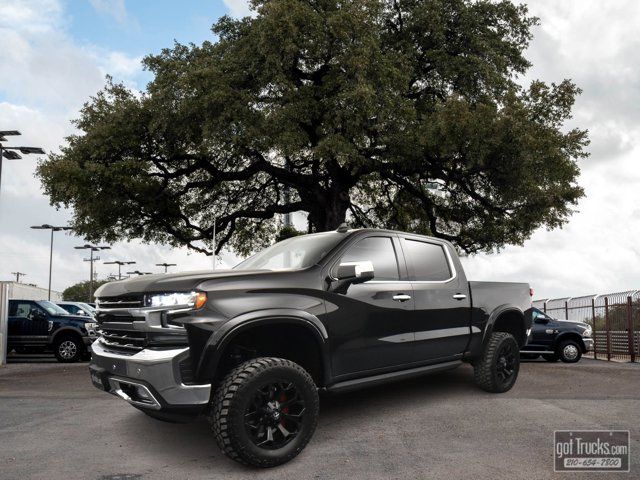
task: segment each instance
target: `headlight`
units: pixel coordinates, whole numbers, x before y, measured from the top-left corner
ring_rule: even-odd
[[[87,331],[89,335],[96,335],[97,323],[85,323],[84,326]]]
[[[592,335],[592,328],[593,327],[589,326],[582,332],[582,336],[586,338],[591,337]]]
[[[207,299],[206,293],[202,292],[195,292],[181,293],[177,292],[173,293],[165,293],[148,295],[146,301],[146,306],[157,307],[172,307],[179,306],[192,307],[198,309],[203,307]]]

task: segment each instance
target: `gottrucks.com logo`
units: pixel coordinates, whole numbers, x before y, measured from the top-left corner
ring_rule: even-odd
[[[554,471],[616,471],[629,472],[629,450],[630,436],[629,431],[554,431]]]

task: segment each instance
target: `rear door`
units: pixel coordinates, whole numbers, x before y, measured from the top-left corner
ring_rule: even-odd
[[[449,246],[436,240],[402,234],[401,242],[413,291],[415,309],[412,315],[412,325],[415,335],[414,361],[418,362],[455,356],[464,352],[470,339],[471,318],[469,286],[462,269],[453,262],[454,252],[449,251]]]
[[[328,290],[326,300],[328,321],[326,324],[332,344],[332,369],[335,376],[351,374],[402,365],[411,362],[414,336],[410,316],[414,308],[411,287],[411,283],[406,280],[406,271],[403,263],[400,263],[401,255],[399,241],[395,234],[381,232],[358,237],[333,264],[332,269],[341,263],[365,261],[371,261],[374,268],[374,278],[364,283],[350,285],[345,292]]]

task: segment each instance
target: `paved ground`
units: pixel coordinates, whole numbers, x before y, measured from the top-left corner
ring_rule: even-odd
[[[148,418],[120,400],[96,390],[90,383],[86,363],[66,366],[55,363],[13,363],[0,369],[0,476],[3,480],[24,479],[261,479],[430,479],[490,479],[607,478],[597,474],[554,474],[552,464],[552,438],[554,429],[631,429],[631,475],[611,474],[610,478],[640,478],[640,365],[616,364],[585,359],[577,365],[551,364],[536,361],[523,363],[517,385],[509,393],[495,396],[474,388],[471,369],[466,366],[452,372],[321,400],[321,418],[316,434],[304,452],[292,463],[262,472],[237,465],[220,454],[205,422],[183,425],[167,424]]]

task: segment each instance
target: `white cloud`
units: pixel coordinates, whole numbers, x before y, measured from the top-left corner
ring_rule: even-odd
[[[119,24],[123,25],[127,22],[128,18],[125,2],[124,0],[90,0],[90,3],[97,12],[107,15],[115,19]]]
[[[225,5],[229,10],[230,15],[236,17],[254,16],[256,14],[250,9],[249,0],[223,0]]]
[[[627,290],[640,287],[636,272],[640,269],[640,248],[637,241],[640,235],[640,211],[637,206],[640,178],[637,159],[640,154],[640,64],[634,60],[640,47],[637,29],[640,24],[640,3],[629,1],[607,3],[577,0],[565,1],[544,0],[529,4],[530,12],[541,18],[541,26],[535,29],[535,36],[527,55],[534,65],[526,77],[558,82],[569,77],[584,90],[576,102],[574,118],[570,124],[590,130],[590,158],[580,162],[582,172],[579,183],[586,189],[586,197],[579,203],[578,210],[563,229],[552,231],[539,230],[523,247],[508,247],[498,255],[478,255],[463,259],[471,278],[477,279],[529,281],[536,291],[536,297],[556,297]]]
[[[640,209],[638,202],[640,175],[637,159],[640,155],[640,65],[635,59],[640,40],[636,31],[640,21],[640,4],[628,0],[610,3],[578,0],[566,1],[545,0],[530,3],[531,12],[541,18],[542,25],[535,30],[535,38],[527,54],[535,65],[527,77],[557,82],[570,77],[585,91],[576,103],[574,124],[590,130],[592,157],[581,163],[583,170],[580,180],[588,195],[579,203],[578,211],[564,229],[552,231],[540,230],[522,247],[508,247],[498,255],[480,255],[463,259],[471,279],[530,281],[540,297],[573,295],[640,288],[636,272],[640,270]],[[60,2],[53,0],[0,1],[0,34],[3,44],[0,54],[0,93],[11,99],[0,104],[0,127],[23,130],[19,142],[55,150],[73,129],[68,120],[76,116],[78,106],[104,84],[104,73],[112,73],[133,85],[139,70],[139,58],[91,45],[80,45],[66,33],[66,18]],[[34,160],[28,157],[18,162],[5,161],[0,202],[0,279],[9,279],[11,270],[28,272],[26,281],[47,285],[48,238],[46,233],[28,229],[31,224],[67,222],[71,213],[52,209],[33,178]],[[210,268],[211,258],[183,250],[132,242],[113,245],[113,250],[101,254],[104,259],[131,259],[139,261],[135,268],[145,271],[160,271],[154,264],[163,262],[178,263],[178,270]],[[58,235],[56,239],[54,266],[54,288],[60,289],[88,277],[88,265],[82,262],[83,253],[73,249],[82,239]],[[224,0],[231,14],[237,16],[252,14],[245,0]],[[101,277],[116,271],[100,263],[97,268]],[[237,260],[230,255],[225,257],[230,265]]]

